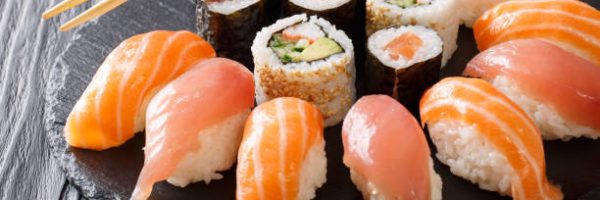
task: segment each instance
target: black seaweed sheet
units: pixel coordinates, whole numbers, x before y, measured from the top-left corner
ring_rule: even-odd
[[[261,0],[250,6],[228,15],[224,15],[219,13],[213,12],[209,10],[204,0],[196,0],[197,6],[196,10],[198,34],[210,42],[216,49],[218,56],[223,57],[231,58],[243,64],[252,71],[254,66],[250,49],[254,38],[258,32],[270,17],[265,15],[265,0]],[[272,2],[269,2],[268,6],[274,6]]]
[[[357,0],[352,0],[336,8],[320,11],[316,11],[304,8],[293,3],[289,0],[283,0],[284,12],[284,16],[290,16],[296,14],[305,13],[309,15],[316,15],[325,19],[329,21],[333,24],[339,29],[343,30],[348,34],[354,36],[354,31],[353,26],[356,26],[356,14]]]
[[[397,69],[387,66],[380,61],[377,57],[367,50],[365,69],[367,89],[365,94],[385,94],[393,97],[401,103],[416,116],[418,114],[420,98],[426,89],[430,87],[439,81],[441,60],[442,56],[441,52],[437,56],[422,62],[416,63],[406,68],[401,69]]]

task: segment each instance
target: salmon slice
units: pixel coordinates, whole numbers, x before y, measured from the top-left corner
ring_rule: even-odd
[[[495,46],[477,55],[467,66],[464,74],[473,77],[480,77],[492,83],[499,77],[506,77],[517,85],[524,95],[548,105],[564,118],[571,122],[597,130],[596,134],[600,133],[600,81],[600,68],[595,64],[542,40],[529,39],[525,40],[515,40]],[[536,121],[539,127],[544,127],[543,122]],[[530,116],[535,116],[534,111],[530,111]],[[528,106],[520,104],[524,108]]]
[[[483,80],[458,77],[454,78],[447,78],[441,81],[426,92],[421,101],[421,117],[423,125],[445,121],[458,121],[476,129],[485,139],[489,143],[501,154],[505,157],[512,170],[509,195],[516,199],[562,199],[563,195],[558,188],[549,183],[546,176],[544,154],[540,133],[531,120],[518,106],[488,83]]]
[[[343,123],[342,134],[344,149],[344,162],[351,170],[352,180],[364,194],[365,199],[441,199],[441,179],[433,170],[430,152],[425,135],[416,119],[399,103],[390,97],[385,95],[364,96],[356,102],[350,110]]]
[[[192,65],[201,60],[215,56],[215,51],[206,41],[190,32],[184,31],[173,32],[169,31],[155,31],[134,36],[126,40],[110,53],[98,70],[90,83],[76,104],[68,117],[64,131],[68,144],[74,147],[97,150],[102,150],[121,145],[136,133],[144,129],[144,119],[146,106],[150,98],[164,85],[189,69]]]
[[[397,60],[402,56],[405,60],[412,60],[415,54],[422,46],[423,42],[420,37],[416,36],[413,32],[407,32],[392,40],[392,41],[385,46],[385,51],[389,54],[392,59]]]
[[[202,148],[215,149],[226,149],[228,153],[219,158],[225,162],[216,161],[210,162],[203,158],[211,157],[211,155],[199,155],[192,160],[206,162],[194,167],[209,167],[214,169],[206,174],[192,175],[193,169],[183,169],[188,177],[196,178],[208,182],[213,178],[214,170],[222,171],[230,168],[233,164],[237,155],[237,148],[241,140],[245,118],[254,104],[254,85],[252,73],[239,63],[224,58],[213,58],[201,62],[197,65],[167,85],[155,95],[148,107],[147,116],[145,158],[144,166],[141,172],[134,192],[131,199],[146,199],[151,193],[153,184],[172,176],[186,156]],[[243,113],[241,120],[237,120],[239,128],[233,128],[233,133],[223,132],[231,129],[221,127],[236,126],[236,122],[227,119]],[[219,137],[213,135],[231,135],[223,140],[218,140]],[[217,127],[218,131],[206,131],[212,127]],[[202,138],[209,138],[207,142],[202,142]],[[185,181],[180,186],[185,186],[189,182]],[[207,137],[202,134],[213,134]],[[227,144],[223,141],[231,141]]]
[[[317,107],[305,101],[290,97],[280,97],[262,104],[255,108],[247,120],[243,138],[238,155],[237,176],[237,186],[236,195],[237,199],[312,199],[315,194],[314,190],[325,182],[326,166],[326,161],[324,149],[323,126],[323,119]]]
[[[474,33],[478,48],[482,51],[493,46],[510,40],[517,39],[537,38],[551,42],[586,59],[600,65],[600,20],[600,12],[594,8],[582,2],[573,0],[523,0],[521,1],[511,1],[502,3],[489,10],[474,23]]]

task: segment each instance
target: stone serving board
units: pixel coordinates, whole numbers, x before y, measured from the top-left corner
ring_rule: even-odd
[[[75,184],[84,196],[93,199],[128,199],[134,187],[143,163],[144,134],[140,133],[122,146],[104,151],[91,151],[67,147],[62,131],[68,114],[103,60],[121,41],[136,34],[159,29],[178,30],[183,29],[195,31],[195,10],[194,0],[166,0],[162,1],[132,0],[121,7],[78,30],[75,39],[69,43],[55,63],[51,72],[46,93],[46,127],[53,154],[59,161],[71,182]],[[560,185],[567,199],[600,199],[600,140],[576,139],[568,142],[554,141],[544,142],[548,175],[551,181]],[[341,140],[340,125],[326,129],[325,134],[328,163],[327,183],[318,190],[316,199],[362,199],[361,194],[356,190],[349,177],[349,172],[342,162],[343,149]],[[235,199],[235,169],[224,172],[224,180],[213,181],[209,184],[197,183],[184,188],[174,187],[165,182],[155,184],[151,199]],[[435,163],[435,170],[443,177],[443,199],[507,199],[496,194],[479,189],[476,185],[452,175],[447,167],[435,159],[435,148],[431,148]],[[448,65],[442,72],[443,76],[459,75],[468,61],[477,53],[471,30],[461,26],[458,50]],[[357,68],[361,71],[365,45],[357,45],[357,58]],[[360,73],[358,83],[362,77]]]

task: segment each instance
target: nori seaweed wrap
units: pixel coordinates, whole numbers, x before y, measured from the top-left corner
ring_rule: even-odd
[[[385,94],[391,96],[399,101],[412,112],[416,114],[418,110],[418,106],[420,98],[425,90],[434,84],[439,80],[442,55],[442,41],[435,32],[427,28],[420,26],[403,26],[405,27],[385,29],[378,31],[371,35],[368,40],[368,52],[366,58],[367,90],[367,94]]]
[[[259,0],[246,7],[235,10],[217,11],[208,4],[215,3],[220,3],[228,1],[237,2],[234,0],[224,0],[212,2],[206,2],[206,0],[196,0],[197,8],[196,10],[198,34],[210,42],[215,48],[219,56],[233,59],[243,64],[252,71],[254,65],[252,59],[252,55],[250,49],[253,40],[256,34],[267,21],[265,14],[265,0]]]
[[[357,0],[329,0],[326,2],[335,2],[333,3],[325,3],[328,4],[333,4],[331,5],[325,5],[311,4],[313,0],[281,0],[284,1],[284,12],[285,16],[290,16],[296,14],[306,13],[308,15],[316,15],[325,19],[336,25],[336,27],[343,30],[354,38],[355,32],[356,20],[356,12]],[[327,8],[332,6],[336,2],[344,3],[332,8]],[[299,5],[298,1],[299,2],[307,2],[307,5]],[[308,5],[312,6],[312,9],[307,6]]]

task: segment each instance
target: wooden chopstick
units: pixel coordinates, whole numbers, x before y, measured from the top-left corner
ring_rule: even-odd
[[[45,21],[46,20],[59,14],[69,9],[79,5],[88,1],[89,0],[64,0],[64,1],[53,7],[43,13],[42,17]]]
[[[61,31],[67,31],[75,27],[92,19],[102,15],[110,11],[128,1],[126,0],[104,0],[71,20],[62,25],[59,29]],[[88,1],[89,0],[66,0],[64,1],[45,12],[42,16],[44,19],[48,19],[56,15],[76,6]]]

